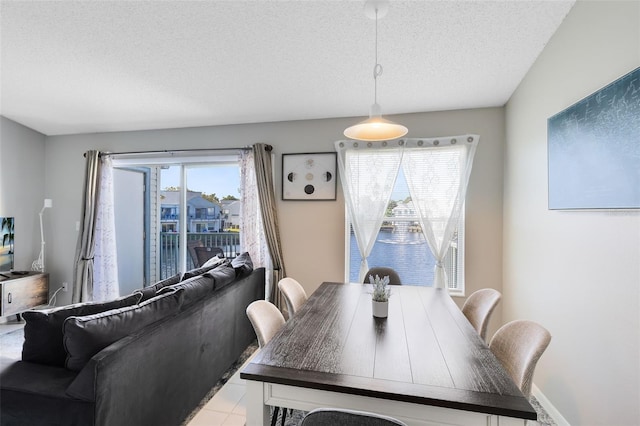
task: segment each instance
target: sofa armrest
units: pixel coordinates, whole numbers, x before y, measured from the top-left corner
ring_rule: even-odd
[[[11,359],[0,359],[0,423],[4,426],[24,425],[37,426],[72,425],[93,426],[94,404],[73,398],[65,394],[65,390],[74,379],[78,373],[59,367],[39,364]]]
[[[2,390],[9,390],[23,392],[26,394],[40,394],[53,397],[61,398],[65,398],[64,391],[73,380],[77,373],[60,367],[45,365],[0,357],[0,382]]]
[[[66,394],[70,396],[84,401],[95,402],[96,398],[96,386],[98,373],[104,360],[109,357],[116,356],[117,352],[124,346],[129,344],[136,339],[136,334],[134,334],[117,341],[108,346],[92,357],[88,363],[81,370],[70,384],[66,390]],[[145,330],[141,330],[138,334],[142,333]]]

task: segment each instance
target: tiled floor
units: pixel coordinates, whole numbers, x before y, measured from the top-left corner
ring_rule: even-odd
[[[245,381],[240,378],[241,367],[232,377],[213,397],[188,424],[188,426],[219,426],[244,425],[246,420],[245,391]],[[245,362],[249,363],[253,356]]]
[[[4,334],[9,333],[17,329],[23,328],[25,324],[23,320],[19,322],[15,320],[15,316],[12,316],[12,317],[11,321],[0,323],[0,334]]]

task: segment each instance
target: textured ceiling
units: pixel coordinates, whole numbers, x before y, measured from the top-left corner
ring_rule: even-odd
[[[152,129],[367,115],[373,99],[374,21],[366,17],[360,1],[4,1],[0,2],[1,71],[0,114],[48,135],[110,131]],[[498,106],[504,105],[575,2],[560,0],[533,1],[391,1],[388,14],[379,23],[379,59],[385,71],[378,81],[378,100],[386,114]]]

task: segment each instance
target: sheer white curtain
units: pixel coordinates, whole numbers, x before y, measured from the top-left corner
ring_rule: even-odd
[[[255,170],[254,155],[253,151],[246,150],[241,153],[240,166],[241,183],[240,194],[241,202],[240,227],[241,231],[240,236],[241,249],[249,253],[255,267],[266,267],[266,272],[265,295],[270,295],[272,286],[271,279],[272,262],[265,235],[260,208],[258,189]]]
[[[119,288],[116,243],[114,205],[113,180],[113,169],[111,159],[107,157],[101,157],[102,164],[100,170],[98,197],[94,235],[95,239],[93,276],[93,289],[92,300],[97,301],[112,300],[120,296]]]
[[[459,220],[465,197],[475,151],[479,140],[479,135],[463,135],[459,136],[433,139],[410,139],[406,141],[402,167],[414,206],[419,217],[422,231],[436,261],[434,277],[434,288],[448,288],[448,280],[443,263]]]
[[[338,155],[338,163],[345,200],[362,260],[360,266],[359,281],[362,282],[369,268],[367,260],[375,243],[381,225],[395,184],[402,158],[404,140],[399,141],[369,142],[339,141],[334,144]]]

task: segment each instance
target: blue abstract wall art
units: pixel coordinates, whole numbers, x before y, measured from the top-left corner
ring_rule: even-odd
[[[638,68],[548,119],[548,205],[551,210],[578,209],[640,209],[640,68]]]

